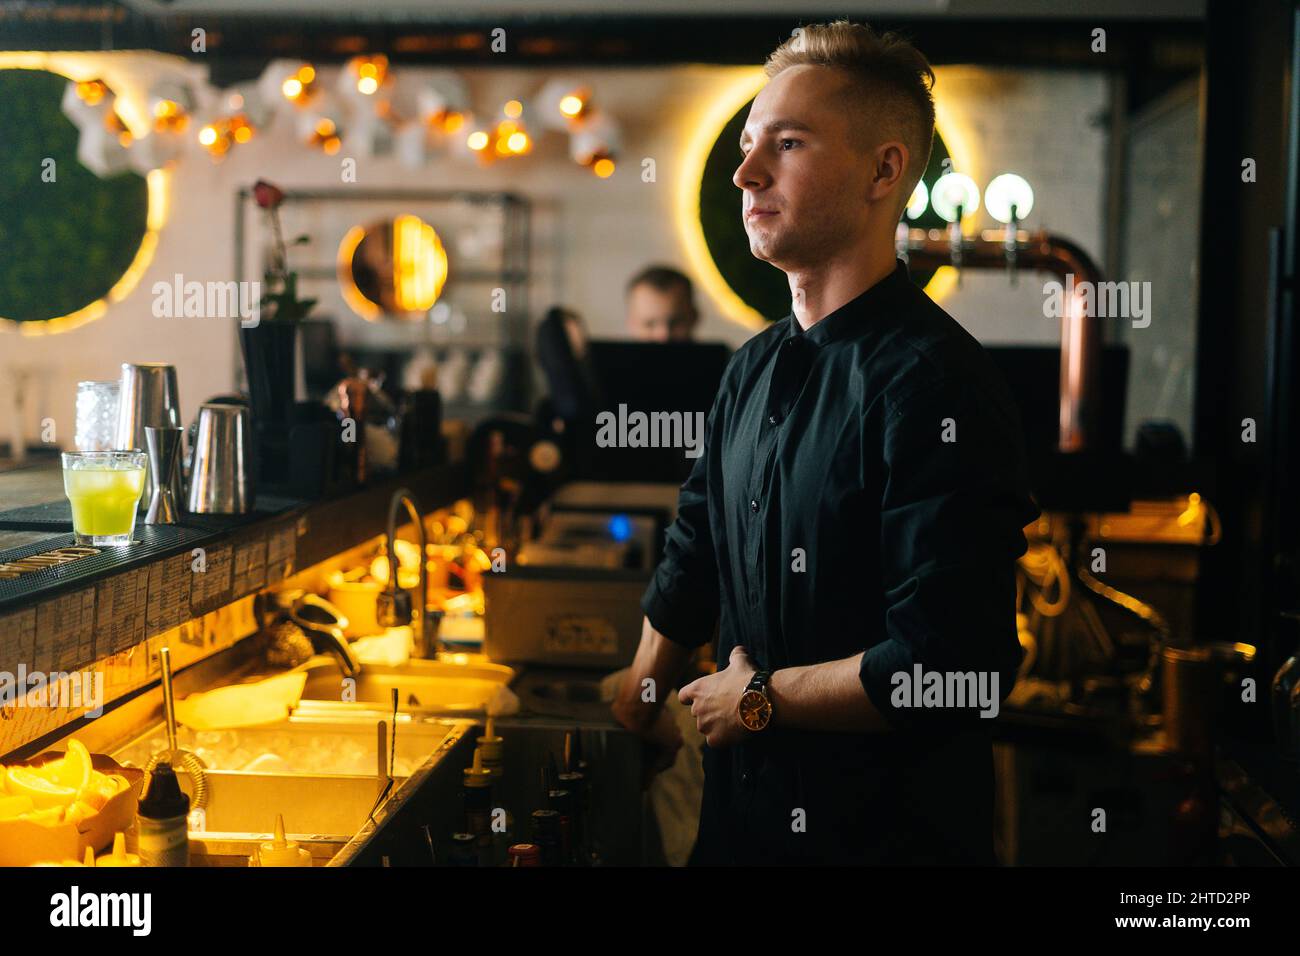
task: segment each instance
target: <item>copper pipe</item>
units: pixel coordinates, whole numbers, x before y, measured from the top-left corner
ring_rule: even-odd
[[[1102,281],[1101,272],[1089,256],[1070,240],[1042,231],[1032,234],[1022,230],[1017,232],[1016,268],[1053,273],[1066,290],[1061,319],[1061,349],[1059,403],[1059,451],[1074,452],[1094,447],[1097,437],[1097,417],[1100,404],[1099,373],[1102,339],[1099,318],[1085,313],[1078,296],[1067,293],[1086,282],[1095,284]],[[963,241],[961,269],[1007,269],[1006,230],[987,230],[977,238],[968,238]],[[924,270],[952,264],[948,235],[941,230],[909,230],[907,248],[910,266]]]

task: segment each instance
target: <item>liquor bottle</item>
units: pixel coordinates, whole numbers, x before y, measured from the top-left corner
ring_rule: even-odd
[[[512,845],[507,852],[508,866],[513,867],[536,867],[541,866],[541,849],[537,844],[522,843]]]
[[[540,847],[541,866],[562,866],[561,851],[560,813],[552,809],[540,809],[533,812],[534,842]]]
[[[448,852],[448,865],[462,867],[478,867],[478,858],[477,837],[471,833],[460,832],[452,835],[451,846]]]
[[[561,865],[572,866],[577,864],[577,852],[574,836],[575,828],[574,823],[575,811],[573,793],[562,789],[551,789],[547,795],[548,807],[559,814],[560,859]]]

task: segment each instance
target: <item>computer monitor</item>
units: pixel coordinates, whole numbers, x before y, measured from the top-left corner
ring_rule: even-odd
[[[623,408],[627,413],[701,415],[695,422],[707,419],[731,353],[723,343],[653,343],[601,340],[590,341],[587,359],[596,392],[596,410],[619,416]],[[688,475],[696,459],[687,457],[683,447],[596,447],[588,466],[591,473],[581,476],[594,479],[651,482],[682,482]]]

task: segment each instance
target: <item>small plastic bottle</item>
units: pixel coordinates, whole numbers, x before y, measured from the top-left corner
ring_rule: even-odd
[[[464,831],[475,834],[479,865],[488,866],[492,864],[494,845],[491,823],[492,810],[491,773],[482,766],[482,750],[475,749],[473,764],[463,771]]]
[[[190,799],[181,789],[173,769],[169,763],[161,762],[154,767],[149,778],[147,790],[138,807],[138,854],[142,865],[149,867],[185,867],[189,865],[189,854],[187,821]]]
[[[260,843],[258,850],[258,865],[262,867],[311,867],[312,859],[310,851],[302,847],[295,841],[288,840],[285,835],[284,823],[282,814],[277,814],[273,840]]]
[[[138,867],[142,866],[140,856],[135,853],[127,853],[125,849],[125,834],[120,831],[115,834],[112,852],[99,857],[95,863],[96,867]]]
[[[487,717],[485,731],[479,737],[476,744],[477,749],[482,752],[482,766],[491,773],[493,786],[499,787],[503,779],[504,770],[503,759],[503,738],[495,733],[494,721],[492,717]]]

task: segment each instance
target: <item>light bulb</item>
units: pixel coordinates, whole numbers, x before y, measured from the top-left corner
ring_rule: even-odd
[[[980,195],[978,187],[970,177],[959,173],[947,173],[938,179],[931,190],[930,197],[931,206],[937,214],[947,222],[956,222],[959,206],[962,214],[970,214],[979,208]]]
[[[905,212],[907,217],[912,220],[918,219],[927,210],[929,203],[929,196],[927,188],[922,180],[918,182],[908,201]]]
[[[1013,210],[1017,221],[1023,221],[1033,208],[1034,196],[1032,188],[1024,178],[1012,173],[1004,173],[994,178],[985,189],[984,199],[986,209],[994,219],[1004,224],[1011,224]]]

